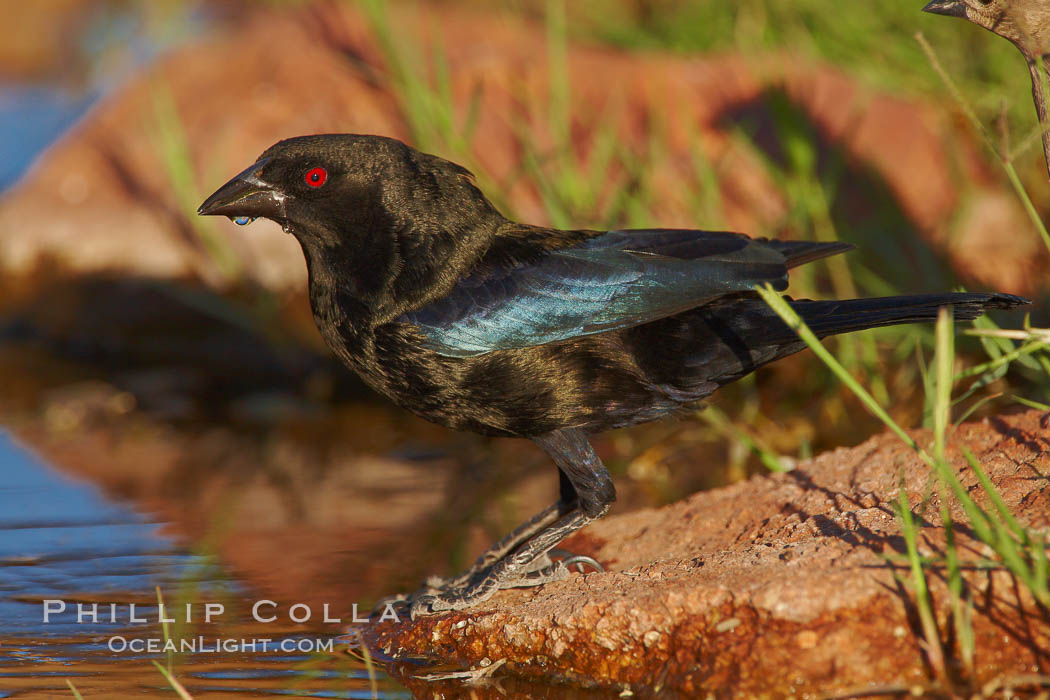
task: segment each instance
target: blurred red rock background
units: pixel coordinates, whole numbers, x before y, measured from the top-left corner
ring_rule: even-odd
[[[115,271],[159,277],[199,276],[215,284],[236,273],[275,290],[301,289],[306,274],[293,241],[268,224],[239,230],[230,223],[213,232],[220,254],[202,242],[189,197],[205,190],[281,137],[328,131],[380,133],[425,145],[472,166],[493,196],[515,215],[538,224],[569,217],[574,225],[607,226],[652,223],[669,226],[717,225],[758,234],[805,235],[790,224],[793,194],[777,176],[778,165],[789,159],[783,124],[795,119],[815,138],[814,171],[839,168],[835,224],[881,219],[887,226],[860,234],[891,239],[919,238],[964,281],[1017,293],[1036,294],[1044,283],[1048,256],[995,165],[944,100],[891,94],[829,63],[790,53],[680,55],[628,52],[585,43],[568,45],[562,57],[548,49],[550,30],[534,19],[463,4],[396,5],[381,11],[398,45],[386,46],[375,13],[350,3],[320,2],[284,9],[221,6],[230,15],[205,39],[168,52],[109,95],[2,201],[0,224],[5,233],[0,260],[9,274],[25,274],[45,259],[79,272]],[[48,75],[75,18],[93,3],[55,3],[54,47],[38,56],[8,43],[7,71],[25,76]],[[553,207],[543,191],[570,176],[541,162],[569,158],[587,180],[577,201]],[[879,208],[896,208],[894,228]],[[427,122],[439,115],[453,122],[447,127]],[[711,171],[706,179],[698,174],[698,160]],[[856,232],[844,227],[838,234],[853,241]],[[641,199],[627,206],[615,197]],[[552,83],[552,70],[567,71]]]

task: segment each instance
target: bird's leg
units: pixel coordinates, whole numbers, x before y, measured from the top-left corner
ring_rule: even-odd
[[[557,520],[563,509],[562,503],[559,501],[546,508],[519,526],[480,555],[469,569],[452,578],[447,579],[435,576],[428,578],[425,586],[437,591],[460,587],[465,584],[480,572],[506,556],[538,532],[553,525]]]
[[[436,590],[425,588],[406,599],[412,619],[420,615],[432,614],[444,611],[465,609],[486,600],[499,590],[507,588],[535,586],[567,578],[569,574],[568,568],[561,562],[552,562],[547,556],[547,552],[563,539],[599,517],[589,516],[581,511],[576,510],[560,519],[553,525],[534,536],[512,554],[496,562],[477,574],[464,585],[454,588]]]
[[[412,616],[467,608],[485,600],[499,590],[505,588],[539,585],[568,577],[568,568],[564,562],[552,562],[547,553],[563,539],[604,514],[615,499],[615,489],[610,475],[581,431],[568,428],[532,438],[555,460],[561,475],[561,497],[559,502],[546,509],[502,540],[480,557],[472,570],[440,587],[426,586],[407,600]]]
[[[578,502],[576,491],[568,477],[559,468],[560,488],[559,500],[523,523],[480,555],[470,569],[454,577],[447,579],[435,576],[428,578],[426,584],[434,592],[462,586],[483,570],[505,557],[538,532],[553,525],[559,518],[577,508]],[[594,561],[593,568],[600,568]],[[547,565],[553,563],[548,560]]]
[[[560,499],[519,526],[480,555],[469,569],[453,577],[430,576],[424,582],[421,589],[411,594],[397,594],[383,598],[375,605],[374,612],[378,613],[384,610],[386,604],[407,604],[422,595],[434,595],[447,591],[460,589],[493,564],[506,556],[538,532],[553,525],[562,514],[573,507]],[[553,563],[548,560],[545,564]]]

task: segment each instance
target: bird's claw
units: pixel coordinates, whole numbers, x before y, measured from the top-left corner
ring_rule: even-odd
[[[561,564],[571,571],[571,567],[576,566],[576,571],[581,574],[585,573],[584,567],[590,567],[594,572],[603,573],[605,570],[601,563],[591,557],[583,555],[574,555],[560,560]]]
[[[422,616],[434,614],[456,608],[441,596],[430,594],[424,594],[412,599],[409,608],[409,614],[410,620],[415,621],[418,616]]]
[[[368,617],[371,619],[381,616],[390,607],[396,609],[405,607],[409,605],[412,597],[408,594],[394,594],[380,599],[375,603]]]
[[[547,552],[568,569],[576,565],[576,571],[581,574],[585,574],[584,567],[590,567],[594,572],[601,573],[605,571],[604,567],[594,558],[584,555],[575,554],[568,551],[556,548]]]

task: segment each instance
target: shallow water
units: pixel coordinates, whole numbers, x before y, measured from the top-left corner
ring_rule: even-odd
[[[0,86],[0,151],[5,155],[0,160],[0,192],[12,185],[27,169],[39,153],[80,118],[95,101],[98,94],[90,90],[86,94],[42,86],[10,86]]]
[[[150,661],[167,662],[167,654],[148,652],[149,639],[160,649],[165,639],[154,592],[159,587],[166,599],[171,639],[196,640],[196,652],[173,655],[178,676],[196,697],[244,693],[314,697],[372,697],[368,668],[346,655],[347,640],[333,635],[333,626],[293,625],[279,606],[260,606],[260,618],[276,617],[275,622],[257,623],[247,611],[256,599],[209,557],[195,554],[163,531],[163,524],[129,506],[110,502],[92,485],[72,480],[40,461],[0,431],[0,697],[72,696],[65,683],[70,679],[85,696],[110,697],[155,691],[165,683]],[[380,697],[403,697],[379,671]],[[222,604],[226,610],[205,622],[203,604]],[[223,649],[218,640],[255,642],[254,648]]]

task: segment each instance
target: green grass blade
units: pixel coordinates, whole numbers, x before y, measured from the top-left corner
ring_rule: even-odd
[[[162,165],[165,170],[179,210],[183,212],[195,212],[203,196],[197,183],[190,154],[189,143],[172,93],[167,83],[157,83],[153,90],[153,100],[156,138],[160,151]],[[187,223],[218,272],[228,281],[236,280],[242,272],[242,264],[224,236],[214,225],[211,219],[192,215],[187,218]]]
[[[997,399],[1001,398],[1003,394],[1001,392],[983,397],[976,401],[957,418],[953,424],[953,428],[957,428],[976,411],[986,404]]]
[[[778,454],[761,440],[738,428],[718,407],[710,406],[699,412],[699,416],[721,434],[746,446],[768,470],[775,472],[787,472],[792,470],[792,466],[784,462]]]
[[[966,513],[968,520],[979,540],[989,544],[994,543],[996,539],[987,514],[974,502],[966,488],[962,485],[950,466],[945,462],[935,460],[933,465],[940,479],[947,485]]]
[[[1033,203],[1019,177],[1012,163],[1007,160],[1001,160],[1003,166],[1008,176],[1008,179],[1022,201],[1025,211],[1034,224],[1048,251],[1050,251],[1050,236]]]
[[[869,411],[879,419],[902,440],[926,461],[930,461],[929,456],[918,445],[889,415],[867,390],[863,388],[821,343],[817,337],[783,298],[768,284],[753,288],[780,317],[832,371],[862,402]]]
[[[155,587],[158,605],[158,616],[161,621],[162,635],[165,643],[165,647],[169,646],[169,642],[171,638],[163,599],[160,586]],[[174,668],[173,660],[174,652],[169,647],[166,651],[167,663],[167,668],[170,674]]]
[[[946,536],[945,559],[948,587],[951,598],[953,618],[961,657],[968,672],[972,678],[976,644],[972,625],[972,601],[964,597],[964,584],[955,539],[954,524],[950,511],[946,488],[942,481],[940,485],[941,517]]]
[[[980,540],[991,547],[1001,558],[1007,569],[1026,585],[1038,597],[1037,585],[1028,566],[1021,546],[1014,537],[1011,529],[997,518],[993,518],[981,508],[970,496],[947,463],[938,460],[935,465],[942,480],[948,484],[963,507],[974,530]],[[989,498],[994,499],[998,495],[989,481]],[[983,475],[978,464],[977,471]],[[971,466],[977,464],[975,459]]]
[[[933,457],[938,460],[945,460],[946,433],[950,422],[951,400],[951,393],[953,381],[954,346],[953,323],[950,309],[942,306],[939,310],[935,330],[935,395],[933,416],[934,420],[934,444]]]
[[[190,694],[186,689],[166,668],[154,660],[153,664],[164,677],[171,687],[182,700],[194,700]]]
[[[915,37],[931,65],[962,111],[982,137],[990,151],[994,154],[1002,166],[1011,185],[1020,199],[1027,214],[1035,227],[1048,251],[1050,251],[1050,236],[1033,203],[1022,183],[1007,153],[1001,153],[993,138],[962,94],[955,82],[941,64],[934,50],[922,33],[918,32]]]
[[[1028,535],[1025,529],[1017,522],[994,485],[988,477],[973,453],[967,447],[962,447],[962,452],[976,475],[984,491],[992,502],[1002,520],[1021,540],[1024,544],[1028,545]]]
[[[1048,562],[1047,543],[1045,534],[1040,534],[1031,538],[1030,548],[1033,565],[1033,577],[1038,587],[1042,590],[1043,594],[1042,600],[1045,606],[1047,600],[1050,596],[1047,592],[1050,587],[1050,562]]]
[[[1050,347],[1050,344],[1043,341],[1031,341],[991,361],[970,367],[963,370],[955,375],[955,380],[958,381],[970,377],[980,375],[1011,363],[1021,357]]]
[[[361,650],[363,656],[367,671],[372,699],[375,700],[378,698],[378,685],[375,665],[370,652],[366,644],[362,643]]]
[[[971,497],[945,459],[933,457],[923,450],[897,425],[871,396],[820,343],[817,338],[782,297],[768,285],[754,288],[766,302],[858,397],[870,411],[878,417],[925,461],[932,467],[942,483],[947,485],[964,510],[972,528],[979,539],[993,548],[1009,571],[1028,588],[1044,604],[1050,603],[1046,580],[1037,577],[1026,561],[1029,555],[1018,542],[1011,526],[1004,525],[999,519],[990,517]],[[949,356],[945,334],[946,323],[942,322],[940,350],[935,373],[949,381],[939,381],[936,390],[941,396],[934,409],[942,415],[941,424],[946,426],[944,403],[949,396],[951,379]],[[902,527],[908,529],[907,525],[902,512]],[[943,442],[937,449],[943,451]]]
[[[923,564],[917,549],[917,537],[918,531],[912,513],[905,487],[901,483],[898,496],[897,511],[906,545],[907,555],[912,576],[911,581],[916,595],[916,603],[925,641],[925,645],[929,661],[939,679],[946,679],[944,655],[933,611]]]
[[[1011,399],[1016,402],[1026,406],[1037,410],[1050,411],[1050,405],[1031,400],[1020,396],[1012,395]]]

